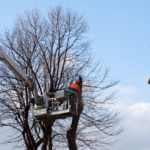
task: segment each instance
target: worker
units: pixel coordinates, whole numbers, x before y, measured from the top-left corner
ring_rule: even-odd
[[[73,109],[75,100],[76,100],[76,95],[74,94],[77,93],[78,95],[78,99],[80,99],[81,91],[80,86],[81,88],[81,84],[79,80],[76,80],[76,83],[72,83],[70,87],[69,88],[70,92],[69,93],[69,98],[71,102],[71,109]],[[76,93],[72,93],[74,92],[75,92]],[[72,92],[70,91],[74,91]],[[68,105],[68,104],[67,103],[67,105]]]

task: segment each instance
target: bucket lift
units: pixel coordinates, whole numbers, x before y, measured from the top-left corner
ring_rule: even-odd
[[[77,93],[67,89],[63,90],[57,91],[54,93],[50,93],[49,95],[43,94],[45,95],[39,95],[37,94],[37,90],[36,83],[31,80],[17,65],[0,47],[0,61],[2,61],[19,77],[24,85],[27,87],[29,102],[33,104],[32,111],[33,118],[39,120],[43,121],[45,120],[52,119],[50,120],[63,119],[74,115],[78,115],[78,98]],[[70,91],[71,93],[75,93],[76,97],[76,99],[74,103],[74,106],[71,107],[74,109],[70,109],[70,104],[71,100],[69,96]],[[34,97],[30,96],[32,95],[31,92],[32,92],[34,93]]]
[[[74,103],[73,109],[70,108],[70,103],[71,101],[69,97],[69,93],[71,92],[75,93],[73,91],[67,90],[66,89],[64,90],[56,91],[55,96],[48,99],[43,97],[43,104],[42,109],[36,109],[36,104],[32,110],[34,118],[38,120],[43,120],[52,119],[50,120],[62,119],[62,118],[64,119],[71,116],[76,115],[78,115],[78,100],[77,95],[75,92],[76,97],[76,101]]]

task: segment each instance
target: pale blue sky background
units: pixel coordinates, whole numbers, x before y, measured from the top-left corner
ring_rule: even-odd
[[[89,25],[89,32],[87,36],[91,39],[94,39],[92,46],[95,55],[97,59],[101,59],[102,63],[111,67],[110,77],[113,79],[120,79],[121,81],[118,86],[120,90],[118,97],[119,102],[115,106],[121,110],[122,115],[126,115],[123,123],[122,123],[125,128],[125,132],[122,134],[123,140],[118,143],[115,148],[112,148],[112,150],[117,150],[117,148],[122,147],[122,150],[150,150],[150,85],[147,84],[147,81],[150,76],[150,69],[149,65],[150,61],[149,57],[150,55],[150,0],[92,0],[47,0],[28,0],[24,1],[18,0],[0,0],[0,33],[3,34],[3,26],[10,27],[12,26],[17,14],[23,13],[24,11],[32,9],[36,7],[40,9],[43,14],[47,14],[46,13],[50,6],[62,5],[64,8],[68,7],[78,12],[79,13],[83,14]],[[4,146],[0,146],[0,150],[1,148]]]

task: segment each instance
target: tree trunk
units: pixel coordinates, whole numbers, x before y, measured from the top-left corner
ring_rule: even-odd
[[[71,128],[67,130],[67,137],[69,150],[77,150],[76,139],[76,132],[78,125],[80,116],[83,110],[83,106],[84,106],[82,101],[80,98],[79,103],[78,112],[78,116],[74,116],[72,117],[72,121]],[[80,90],[81,88],[81,93],[80,97],[81,99],[82,91],[82,79],[80,76],[79,79],[81,83]]]
[[[52,122],[49,128],[49,132],[48,141],[48,150],[52,150],[52,127],[53,123]]]
[[[67,129],[67,137],[69,150],[77,150],[76,139],[76,131],[77,129],[80,116],[83,110],[83,104],[80,104],[79,107],[79,112],[78,116],[73,116],[72,121],[71,127],[68,131]]]
[[[47,146],[48,148],[48,150],[52,150],[52,137],[51,139],[52,135],[52,126],[54,122],[50,120],[46,120],[48,121],[45,121],[45,134],[44,132],[45,136],[44,134],[43,144],[41,150],[47,150]]]

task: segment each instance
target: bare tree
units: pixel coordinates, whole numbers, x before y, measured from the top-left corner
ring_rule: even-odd
[[[18,16],[12,30],[5,30],[4,36],[1,36],[0,45],[7,53],[18,65],[24,71],[37,83],[39,94],[48,93],[46,94],[52,93],[58,90],[68,88],[73,81],[78,78],[79,74],[83,79],[82,100],[79,105],[79,115],[65,119],[40,121],[33,119],[31,109],[32,105],[28,101],[27,89],[18,78],[6,65],[1,62],[0,69],[0,102],[1,106],[0,117],[0,128],[4,127],[11,128],[14,132],[10,139],[5,142],[9,142],[16,143],[16,148],[26,147],[29,150],[35,150],[39,148],[43,150],[61,149],[65,149],[69,148],[70,150],[85,149],[88,147],[90,149],[97,149],[96,147],[110,144],[115,141],[108,141],[106,137],[118,135],[123,130],[117,127],[121,120],[118,112],[109,111],[109,106],[114,103],[113,99],[116,92],[112,92],[111,94],[105,93],[109,89],[118,83],[118,81],[111,81],[108,77],[109,69],[102,66],[99,62],[95,63],[90,46],[91,42],[87,39],[86,34],[88,30],[87,24],[82,15],[77,14],[69,9],[64,10],[60,6],[50,10],[45,18],[41,15],[39,10],[35,9],[31,12],[27,12],[22,16]]]

